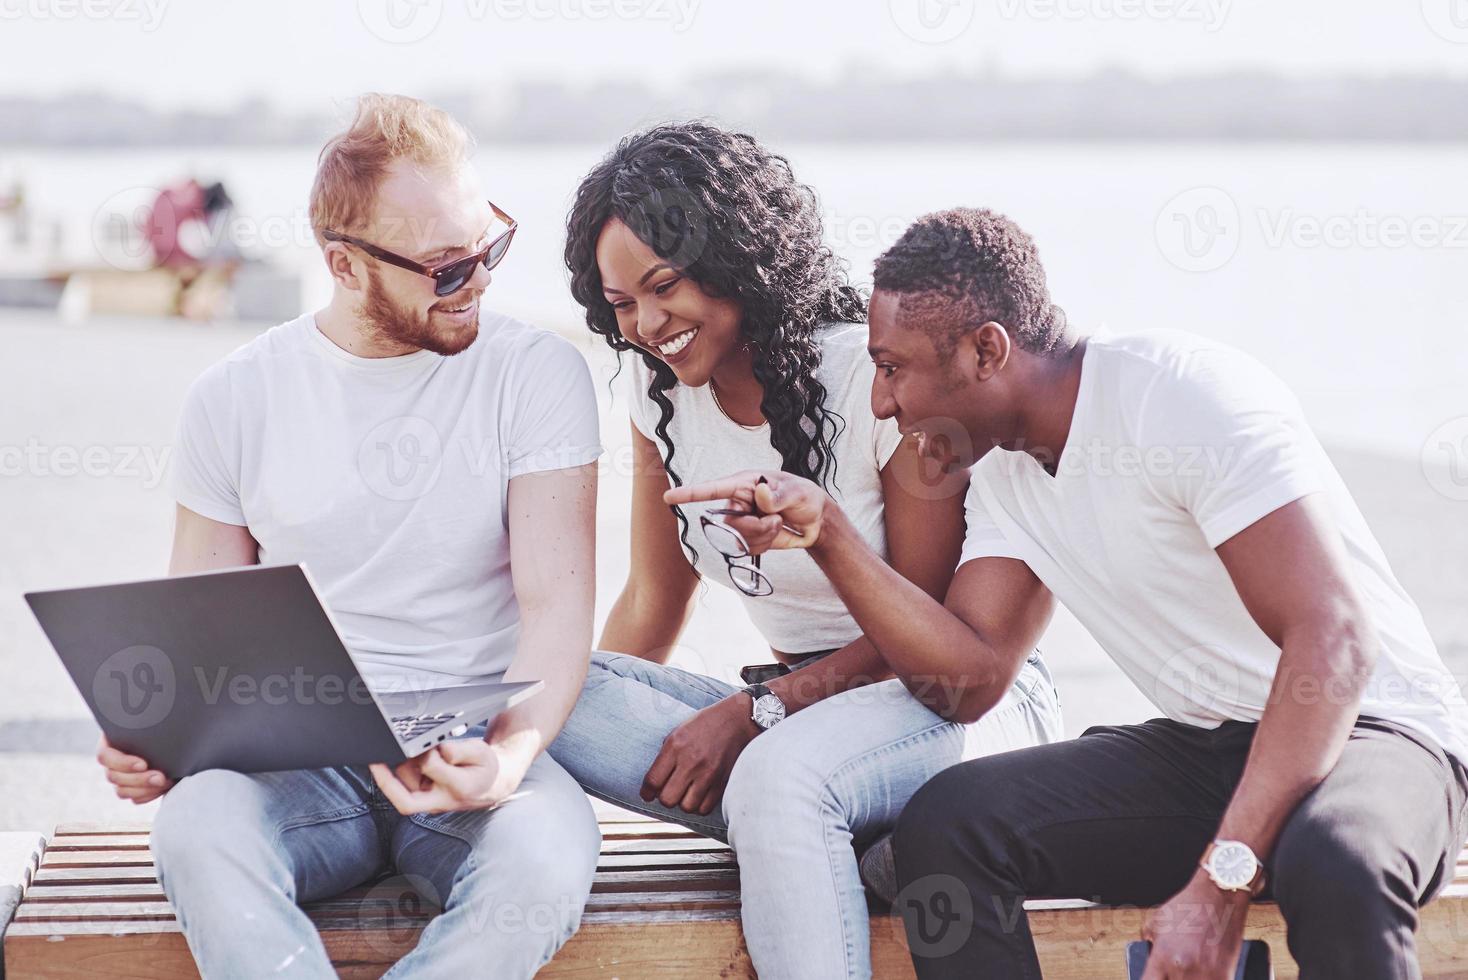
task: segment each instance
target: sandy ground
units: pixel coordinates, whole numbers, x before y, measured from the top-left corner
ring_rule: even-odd
[[[49,829],[62,820],[149,819],[156,805],[138,808],[115,799],[91,758],[98,730],[21,598],[23,591],[157,576],[166,568],[173,506],[160,470],[172,441],[176,413],[187,384],[204,368],[258,332],[256,327],[117,320],[66,326],[50,316],[4,312],[0,322],[0,447],[38,445],[47,464],[19,475],[0,473],[0,829]],[[1468,606],[1462,599],[1468,576],[1468,505],[1434,492],[1415,457],[1399,459],[1341,451],[1333,454],[1409,592],[1417,599],[1450,666],[1462,680],[1468,673]],[[1077,734],[1090,724],[1140,721],[1156,713],[1063,609],[1042,643],[1063,698],[1068,734]],[[761,642],[728,589],[711,587],[673,662],[733,680],[739,664],[765,660]],[[603,477],[599,510],[598,614],[604,617],[626,574],[630,478],[610,471]],[[611,459],[628,441],[625,407],[608,405],[602,383],[604,440]],[[584,346],[599,382],[609,378],[614,364],[605,349]],[[91,449],[93,475],[50,472]]]

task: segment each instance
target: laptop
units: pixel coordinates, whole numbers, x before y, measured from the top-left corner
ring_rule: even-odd
[[[537,692],[542,682],[476,683],[456,687],[375,692],[369,688],[302,564],[253,566],[120,584],[27,593],[24,597],[110,743],[176,779],[210,768],[260,772],[401,762],[493,718]]]

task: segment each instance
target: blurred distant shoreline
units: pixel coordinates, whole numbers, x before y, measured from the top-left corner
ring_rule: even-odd
[[[658,120],[701,117],[753,131],[765,138],[836,142],[910,141],[961,142],[1010,140],[1311,141],[1459,142],[1468,139],[1468,79],[1438,73],[1294,78],[1263,72],[1238,72],[1157,79],[1112,69],[1081,78],[1011,78],[988,72],[896,79],[854,70],[831,82],[791,75],[716,73],[657,90],[621,80],[588,87],[552,81],[505,82],[490,91],[444,91],[428,97],[458,117],[482,141],[533,143],[603,142]],[[0,97],[0,145],[11,147],[316,146],[341,126],[347,104],[310,112],[287,112],[258,97],[220,110],[165,110],[93,90],[48,98]]]

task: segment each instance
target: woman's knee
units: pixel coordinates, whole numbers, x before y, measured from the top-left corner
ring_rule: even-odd
[[[808,756],[779,735],[777,728],[756,736],[741,752],[732,769],[723,796],[723,808],[732,844],[739,827],[751,832],[756,828],[767,828],[766,832],[778,832],[800,813],[814,811],[825,788],[821,773],[813,766]]]

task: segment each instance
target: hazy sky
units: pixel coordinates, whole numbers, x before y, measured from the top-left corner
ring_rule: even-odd
[[[1431,71],[1468,74],[1468,0],[753,0],[52,0],[0,0],[0,96],[98,90],[163,106],[222,106],[259,94],[283,106],[315,108],[368,88],[424,95],[529,76],[590,83],[617,78],[670,86],[691,74],[719,68],[770,68],[832,78],[844,71],[877,68],[901,74],[925,73],[944,66],[972,72],[994,69],[1011,75],[1075,74],[1111,65],[1150,75],[1261,67],[1290,73]]]

